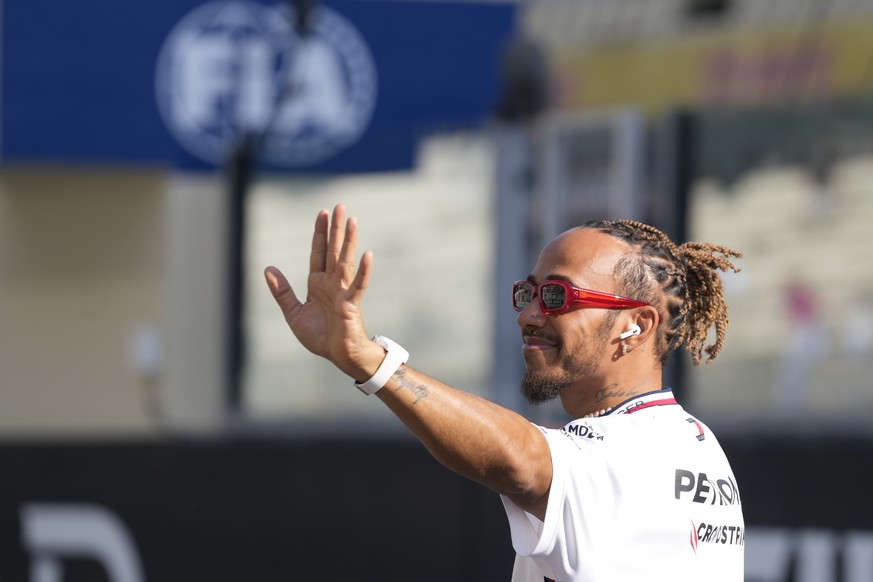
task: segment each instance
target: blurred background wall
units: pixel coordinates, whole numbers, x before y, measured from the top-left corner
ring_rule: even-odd
[[[530,408],[518,398],[517,332],[505,289],[528,272],[545,240],[591,217],[630,217],[654,223],[677,240],[704,240],[742,249],[741,272],[724,276],[731,318],[725,349],[713,366],[693,368],[680,356],[664,374],[688,408],[714,427],[730,456],[745,494],[748,580],[873,581],[873,511],[864,486],[873,441],[867,418],[873,407],[873,236],[873,6],[860,0],[657,0],[482,2],[165,2],[120,6],[106,0],[81,5],[3,0],[0,108],[0,458],[9,476],[0,487],[0,580],[295,579],[380,571],[383,579],[507,579],[513,555],[498,500],[437,466],[377,401],[361,398],[346,379],[295,344],[262,282],[262,268],[275,263],[303,290],[312,220],[318,210],[342,201],[361,222],[361,248],[375,251],[375,272],[365,305],[369,331],[395,337],[412,353],[411,365],[553,426],[567,421],[557,406]],[[96,529],[125,549],[108,556],[100,544],[66,543],[42,532]],[[400,529],[407,558],[388,568],[376,540]],[[290,526],[293,551],[280,559]]]
[[[160,169],[52,167],[5,167],[0,181],[2,302],[3,326],[0,366],[2,370],[2,433],[10,438],[127,435],[156,436],[171,423],[193,430],[217,427],[224,411],[220,362],[225,326],[223,320],[223,263],[224,205],[214,192],[221,187],[218,179],[176,177]]]

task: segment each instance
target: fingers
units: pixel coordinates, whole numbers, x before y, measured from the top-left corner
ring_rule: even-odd
[[[298,308],[301,304],[286,278],[277,268],[270,266],[265,269],[264,274],[266,282],[274,298],[281,309],[287,320],[292,312]]]
[[[352,220],[346,222],[345,217],[345,208],[341,203],[334,207],[332,215],[328,220],[328,212],[324,210],[320,211],[317,216],[313,235],[310,262],[310,273],[321,272],[333,273],[339,263],[353,263],[355,247],[354,225]],[[351,251],[351,258],[349,258],[349,247]]]
[[[353,217],[349,217],[346,223],[345,230],[344,241],[339,254],[338,259],[337,267],[344,281],[351,281],[354,270],[357,234],[357,220]]]
[[[312,242],[310,261],[310,273],[321,272],[325,271],[327,250],[328,214],[327,210],[322,210],[317,214]]]
[[[373,256],[372,252],[368,251],[362,256],[358,271],[349,289],[350,297],[351,301],[358,305],[361,302],[368,285],[371,269]]]
[[[357,220],[353,217],[345,218],[345,208],[341,203],[334,207],[331,218],[326,210],[321,210],[316,217],[310,260],[310,274],[323,272],[328,273],[338,272],[343,282],[355,288],[358,295],[362,295],[367,285],[372,257],[371,252],[363,257],[360,269],[355,274],[355,257],[357,246]],[[281,276],[279,271],[271,267],[275,273]]]
[[[346,228],[345,221],[345,209],[343,205],[337,204],[334,208],[330,228],[325,266],[325,272],[330,273],[335,271],[345,240],[345,232]]]

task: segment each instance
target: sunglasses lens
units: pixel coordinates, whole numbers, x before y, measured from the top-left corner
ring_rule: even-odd
[[[531,302],[533,294],[533,286],[529,284],[516,284],[513,290],[513,304],[514,308],[520,311],[527,307]]]
[[[551,310],[556,310],[561,308],[565,305],[566,297],[566,291],[563,286],[554,284],[544,284],[540,290],[540,294],[542,302],[546,309]]]

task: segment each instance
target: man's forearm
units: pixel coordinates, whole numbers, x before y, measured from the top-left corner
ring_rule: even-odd
[[[544,511],[544,499],[551,481],[551,461],[548,446],[542,433],[528,421],[516,413],[475,395],[455,389],[406,366],[401,366],[377,395],[419,439],[436,459],[452,470],[513,499],[520,506],[537,514],[541,502]]]

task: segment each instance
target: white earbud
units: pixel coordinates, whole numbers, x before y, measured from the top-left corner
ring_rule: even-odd
[[[631,324],[627,331],[624,332],[619,335],[619,339],[622,340],[626,339],[634,335],[640,335],[642,329],[638,325],[634,323],[635,324]]]

